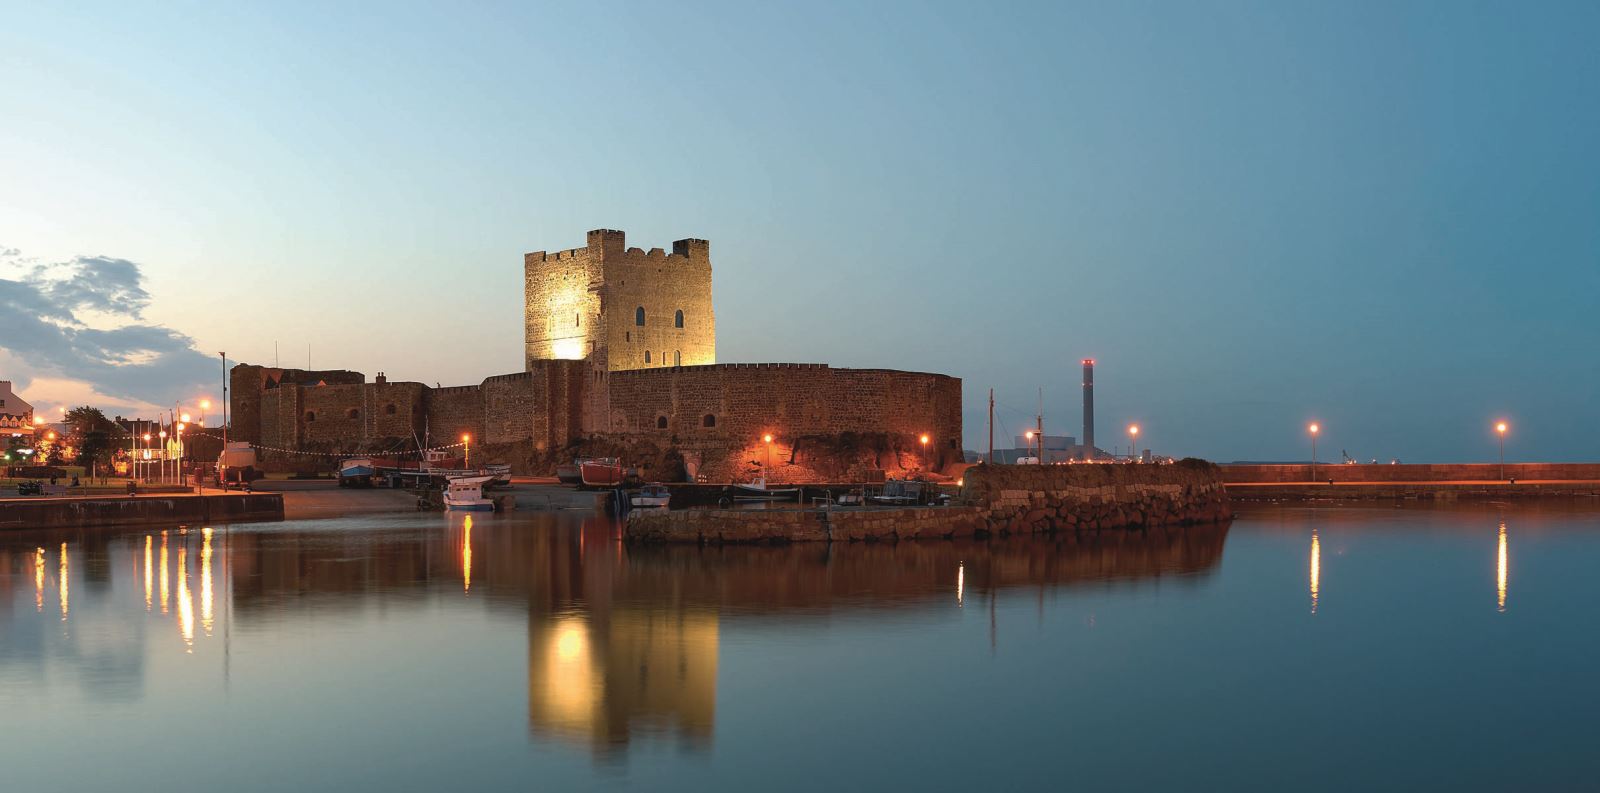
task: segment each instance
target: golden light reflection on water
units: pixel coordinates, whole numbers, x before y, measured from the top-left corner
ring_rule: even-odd
[[[472,558],[471,535],[473,521],[471,515],[465,515],[464,520],[464,533],[461,550],[461,561],[464,592],[470,592],[472,569]]]
[[[202,629],[208,637],[212,634],[213,624],[213,592],[212,561],[213,551],[212,546],[213,528],[204,528],[201,555],[201,621]]]
[[[60,547],[59,572],[59,596],[61,613],[63,622],[67,619],[69,610],[69,564],[67,543],[63,542]]]
[[[167,614],[169,610],[169,579],[168,566],[169,556],[167,531],[161,531],[161,544],[159,556],[159,592],[162,614]]]
[[[146,535],[145,539],[143,559],[143,576],[144,598],[147,612],[151,611],[152,606],[153,576],[152,562],[153,546],[153,535]]]
[[[1319,599],[1320,579],[1320,544],[1317,532],[1313,530],[1311,539],[1309,585],[1311,601],[1311,613],[1316,613]]]
[[[1506,524],[1502,521],[1499,526],[1497,560],[1497,589],[1498,611],[1504,612],[1506,607],[1508,568],[1508,546]]]
[[[43,604],[45,557],[45,550],[41,546],[35,551],[34,578],[36,593],[36,611],[42,612]]]
[[[957,585],[956,590],[958,607],[964,606],[964,562],[960,562],[958,566]]]
[[[551,628],[543,665],[543,682],[537,689],[541,694],[542,721],[559,731],[588,732],[596,718],[594,710],[599,699],[588,632],[588,622],[583,616],[574,614],[557,618]]]
[[[188,651],[192,653],[192,648],[194,632],[194,619],[193,606],[188,585],[188,575],[185,543],[178,546],[177,558],[178,572],[178,591],[177,596],[178,622],[181,636],[189,647]]]

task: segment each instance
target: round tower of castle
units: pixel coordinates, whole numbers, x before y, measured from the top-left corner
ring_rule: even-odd
[[[525,254],[525,364],[531,371],[536,361],[556,359],[587,359],[609,371],[715,364],[715,339],[709,242],[698,238],[674,241],[672,252],[626,247],[624,231],[603,229],[589,231],[585,248]]]

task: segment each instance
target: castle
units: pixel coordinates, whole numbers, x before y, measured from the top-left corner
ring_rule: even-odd
[[[709,241],[690,238],[673,243],[673,252],[627,248],[621,230],[589,231],[585,248],[524,255],[524,371],[486,378],[479,385],[436,388],[343,370],[311,371],[240,364],[230,372],[233,436],[257,445],[267,465],[293,466],[296,451],[351,453],[413,448],[426,433],[439,446],[469,434],[474,448],[524,471],[545,472],[556,463],[584,454],[614,454],[660,467],[653,476],[700,475],[717,482],[741,478],[758,469],[774,480],[813,481],[942,469],[961,460],[961,380],[944,375],[881,369],[839,369],[820,364],[716,364]]]

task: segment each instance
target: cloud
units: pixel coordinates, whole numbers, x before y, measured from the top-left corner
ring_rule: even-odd
[[[139,264],[124,259],[96,256],[28,267],[15,279],[0,278],[0,347],[12,361],[20,361],[38,378],[58,377],[85,383],[96,393],[124,403],[167,404],[175,395],[191,393],[197,385],[215,380],[217,364],[194,348],[193,339],[171,328],[143,323],[141,314],[151,301]],[[0,246],[0,258],[17,259],[21,252]]]

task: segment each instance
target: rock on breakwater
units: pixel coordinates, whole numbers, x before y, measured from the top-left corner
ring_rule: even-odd
[[[1000,533],[1022,533],[1064,530],[1102,530],[1217,523],[1232,518],[1219,467],[1201,460],[1185,460],[1172,465],[1115,465],[1093,464],[1032,466],[980,465],[966,470],[961,501],[985,508],[986,529]]]

